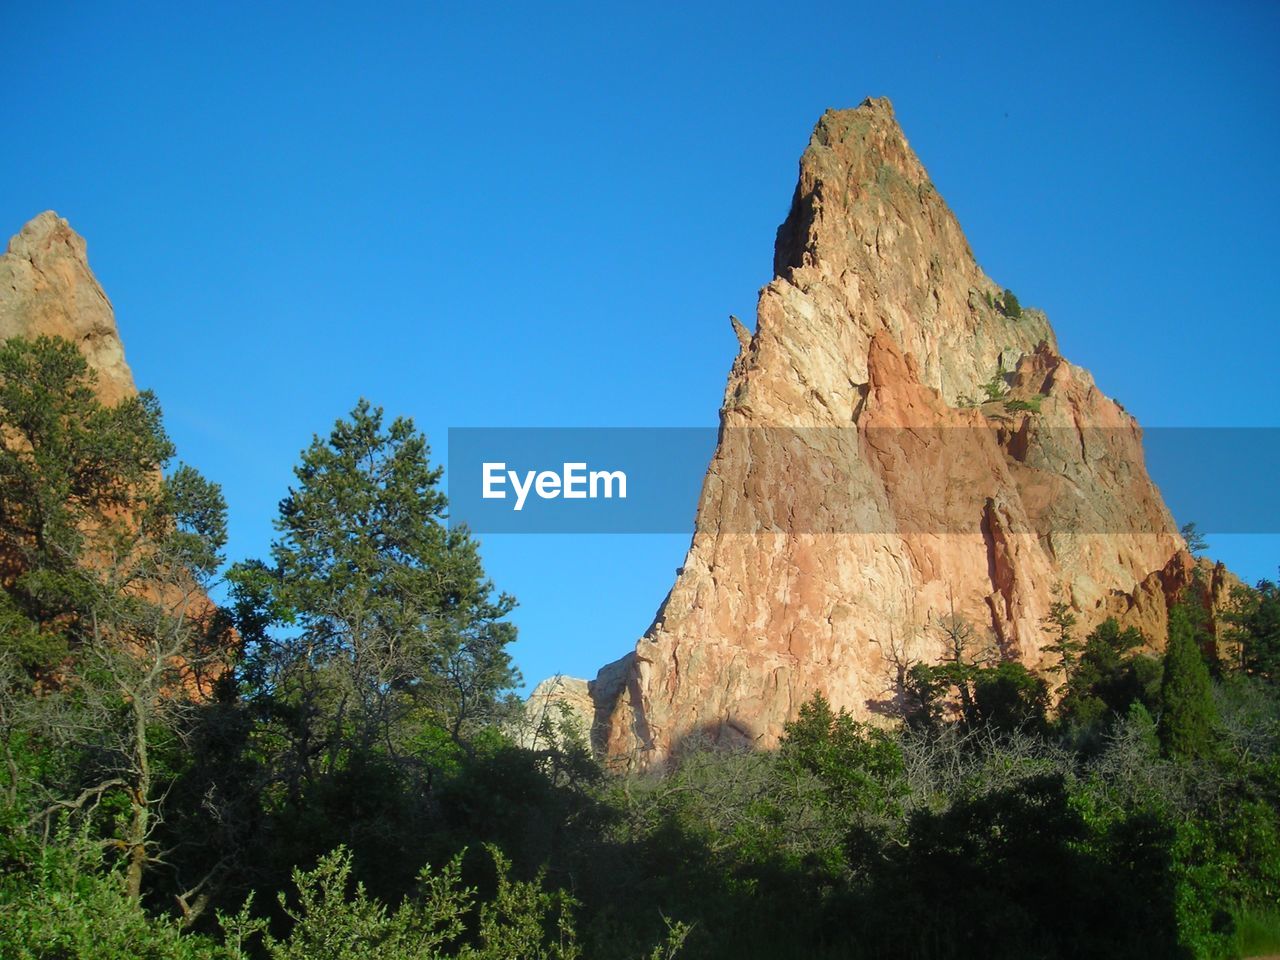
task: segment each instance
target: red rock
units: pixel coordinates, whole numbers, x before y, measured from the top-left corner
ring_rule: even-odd
[[[938,618],[953,611],[996,642],[1004,655],[1045,671],[1055,666],[1044,621],[1056,597],[1069,599],[1083,632],[1110,615],[1137,626],[1158,646],[1165,633],[1166,601],[1191,584],[1193,563],[1144,467],[1141,428],[1122,408],[1098,390],[1087,372],[1061,358],[1046,316],[1030,308],[1014,319],[996,309],[1001,288],[980,270],[958,224],[905,140],[887,100],[869,100],[857,109],[824,114],[804,154],[790,214],[778,231],[774,278],[761,292],[754,334],[734,321],[741,346],[725,389],[720,443],[704,483],[693,542],[674,587],[633,653],[604,669],[591,687],[597,748],[620,764],[660,762],[689,737],[771,746],[804,701],[817,692],[864,718],[890,709],[904,662],[937,660],[943,652]],[[1008,394],[987,403],[983,389],[1003,368]],[[1040,410],[1009,410],[1008,399]]]

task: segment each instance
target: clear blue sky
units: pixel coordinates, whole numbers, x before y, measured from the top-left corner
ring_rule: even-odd
[[[1147,425],[1276,425],[1280,115],[1280,7],[1272,3],[1026,4],[526,4],[221,4],[5,3],[0,14],[0,231],[11,233],[42,209],[55,208],[88,238],[92,264],[114,303],[136,380],[158,392],[183,457],[223,484],[232,510],[232,559],[265,553],[272,517],[300,448],[363,395],[416,419],[442,455],[445,429],[462,425],[713,425],[735,343],[725,315],[754,316],[756,290],[770,279],[772,237],[789,204],[799,155],[821,110],[885,94],[989,274],[1050,314],[1065,352]],[[509,536],[486,538],[483,551],[496,584],[520,597],[518,663],[532,681],[558,670],[584,675],[631,648],[669,587],[687,537]],[[1214,550],[1250,579],[1275,574],[1280,537],[1218,537]]]

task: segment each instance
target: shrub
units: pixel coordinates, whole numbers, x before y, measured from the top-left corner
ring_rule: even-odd
[[[10,960],[218,960],[225,955],[207,938],[183,933],[176,921],[153,918],[128,894],[120,872],[105,869],[100,846],[63,829],[55,843],[44,847],[16,868],[11,862],[0,876],[0,956]]]
[[[1010,412],[1014,412],[1025,411],[1033,413],[1041,413],[1041,404],[1046,396],[1039,394],[1029,399],[1016,399],[1006,400],[1004,405],[1006,410]]]
[[[1004,370],[1000,367],[990,381],[982,385],[982,389],[987,398],[988,402],[997,400],[1004,396],[1008,389],[1004,379]]]
[[[1019,319],[1022,315],[1022,309],[1018,300],[1012,290],[1006,288],[998,301],[998,307],[1003,314],[1012,319]]]
[[[492,900],[477,904],[475,889],[461,885],[462,854],[437,873],[427,867],[420,872],[418,892],[393,910],[368,895],[362,883],[351,884],[352,857],[343,847],[322,858],[313,871],[293,870],[296,903],[281,892],[278,903],[294,925],[286,938],[276,939],[265,920],[251,916],[252,899],[233,917],[220,916],[232,958],[243,960],[252,955],[245,947],[259,937],[269,960],[445,960],[506,960],[517,957],[533,960],[575,960],[580,956],[572,923],[573,899],[562,893],[543,890],[540,878],[526,883],[510,879],[510,864],[495,847],[488,848],[497,873],[497,891]],[[477,929],[476,944],[461,942],[470,920]]]

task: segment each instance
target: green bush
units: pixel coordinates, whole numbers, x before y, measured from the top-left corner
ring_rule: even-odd
[[[1268,910],[1245,910],[1236,917],[1235,924],[1234,955],[1244,957],[1250,957],[1280,953],[1280,909],[1273,908]]]
[[[393,909],[370,897],[361,883],[351,884],[352,860],[349,852],[341,848],[322,858],[313,870],[294,869],[295,898],[279,893],[279,907],[292,922],[289,934],[281,939],[272,934],[265,919],[252,917],[252,900],[234,917],[221,917],[231,957],[240,960],[253,956],[248,945],[259,937],[268,960],[506,960],[517,957],[533,960],[576,960],[580,955],[572,922],[573,899],[562,893],[545,891],[539,879],[528,883],[510,879],[510,863],[494,847],[489,850],[498,877],[495,897],[478,903],[475,889],[461,884],[462,856],[455,857],[442,871],[421,870],[417,892]],[[477,932],[473,942],[463,942],[470,923]]]
[[[1029,730],[1038,732],[1044,726],[1048,701],[1048,689],[1045,680],[1030,672],[1023,664],[1004,660],[995,667],[977,670],[974,681],[974,706],[976,720],[1003,731]]]
[[[100,846],[64,830],[50,843],[16,864],[10,859],[0,877],[0,955],[7,960],[216,960],[226,956],[220,948],[206,937],[183,933],[177,921],[152,917],[132,898],[127,895],[123,875],[105,867]]]
[[[1021,318],[1023,312],[1017,297],[1012,290],[1006,288],[1003,292],[998,301],[997,306],[1004,315],[1012,319],[1017,319]]]
[[[1028,399],[1013,399],[1005,401],[1005,409],[1010,412],[1014,412],[1025,411],[1035,413],[1041,413],[1041,404],[1046,397],[1041,394]]]

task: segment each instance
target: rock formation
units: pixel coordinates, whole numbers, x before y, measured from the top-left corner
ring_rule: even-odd
[[[0,256],[0,338],[54,336],[76,343],[96,375],[95,389],[99,399],[108,406],[138,393],[124,351],[111,304],[88,265],[85,241],[57,214],[48,210],[31,220],[10,240],[7,252]],[[215,631],[229,649],[240,641],[234,631],[217,620],[217,609],[198,584],[185,579],[179,582],[149,582],[143,586],[149,596],[182,611],[190,622]],[[220,662],[202,666],[203,673],[191,677],[192,688],[203,697],[212,693],[212,684],[224,670]],[[11,577],[17,570],[5,568],[0,576]]]
[[[524,704],[523,723],[517,724],[512,732],[518,744],[531,749],[547,747],[554,743],[563,743],[566,736],[585,743],[593,727],[595,709],[588,682],[581,679],[558,675],[539,682],[530,693]]]
[[[959,615],[996,643],[1002,655],[1041,669],[1054,667],[1045,621],[1056,598],[1070,602],[1084,631],[1111,615],[1140,628],[1156,644],[1165,634],[1166,600],[1189,584],[1194,564],[1144,466],[1140,428],[1131,416],[1097,389],[1088,372],[1062,358],[1045,315],[1018,307],[979,267],[957,222],[911,150],[887,100],[869,100],[857,109],[825,113],[805,150],[790,212],[777,234],[773,280],[761,291],[754,334],[734,320],[740,346],[725,389],[719,445],[704,483],[693,542],[673,588],[634,653],[605,668],[592,684],[595,744],[606,755],[644,764],[660,761],[690,736],[769,746],[815,691],[862,718],[892,711],[902,668],[913,661],[935,662],[943,652],[938,618]]]
[[[18,336],[33,338],[43,335],[62,337],[77,344],[97,373],[99,397],[108,405],[137,392],[116,326],[112,306],[88,265],[85,241],[57,214],[48,210],[31,220],[10,240],[7,252],[0,256],[0,340]]]

